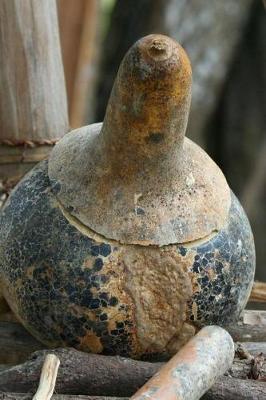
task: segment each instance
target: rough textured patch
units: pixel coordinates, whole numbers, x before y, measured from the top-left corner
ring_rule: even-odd
[[[186,247],[174,245],[164,247],[121,245],[113,241],[109,241],[96,234],[89,235],[89,230],[67,220],[51,192],[47,171],[47,163],[43,162],[36,167],[18,186],[9,199],[0,217],[0,266],[2,284],[6,298],[17,315],[29,331],[40,340],[49,345],[69,345],[88,351],[139,357],[151,353],[174,353],[195,331],[199,325],[215,323],[221,325],[236,320],[248,297],[254,273],[254,246],[249,224],[238,201],[233,195],[228,227],[206,241],[197,242]]]
[[[169,246],[159,249],[140,246],[137,249],[133,246],[127,246],[123,252],[123,261],[127,273],[126,286],[131,296],[134,300],[136,311],[136,315],[137,335],[142,351],[148,352],[161,353],[167,350],[169,345],[172,351],[172,340],[176,341],[183,329],[184,322],[186,321],[187,301],[191,298],[192,292],[192,285],[187,271],[193,259],[192,254],[185,259],[180,256],[176,250],[176,246]],[[192,329],[189,336],[193,336],[194,330]]]

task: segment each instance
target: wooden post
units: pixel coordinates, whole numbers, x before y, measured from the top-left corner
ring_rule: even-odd
[[[91,118],[93,113],[93,107],[95,102],[93,101],[98,57],[97,45],[98,41],[99,2],[95,0],[57,0],[58,8],[60,33],[66,80],[68,96],[69,106],[70,124],[72,128],[76,128],[86,124],[87,120]]]
[[[4,185],[11,186],[19,180],[34,164],[47,156],[52,146],[68,129],[68,117],[64,77],[61,56],[55,0],[0,0],[0,7],[0,112],[0,179]]]

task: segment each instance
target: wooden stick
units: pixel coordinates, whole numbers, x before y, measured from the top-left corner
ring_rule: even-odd
[[[33,398],[33,400],[50,400],[53,394],[55,386],[58,370],[60,363],[60,361],[58,357],[53,354],[48,354],[45,358],[43,366],[41,373],[40,381],[37,392],[36,393]]]
[[[201,400],[262,400],[266,398],[266,386],[264,382],[262,382],[251,380],[243,380],[232,378],[224,379],[226,378],[222,377],[216,383],[202,398]]]
[[[266,284],[265,282],[255,281],[253,285],[252,291],[249,300],[249,302],[258,302],[265,303],[266,301]]]
[[[265,383],[257,381],[247,380],[241,380],[232,378],[228,379],[220,378],[216,383],[214,387],[208,391],[208,393],[203,396],[201,400],[257,400],[266,398],[266,387]],[[98,396],[76,395],[71,395],[57,394],[53,396],[53,400],[128,400],[128,397],[114,397]],[[25,393],[14,393],[0,392],[0,400],[29,400],[33,397],[29,394]]]
[[[73,395],[68,395],[56,394],[54,395],[53,396],[53,400],[126,400],[129,398],[121,397],[115,397],[97,396],[93,396]],[[31,394],[23,393],[14,393],[0,392],[0,400],[29,400],[33,399]]]
[[[132,394],[152,376],[155,374],[162,365],[161,363],[150,363],[117,357],[111,357],[85,353],[72,349],[58,349],[53,351],[49,350],[41,351],[34,353],[30,359],[25,363],[4,371],[0,372],[0,390],[14,392],[26,392],[30,391],[37,386],[38,379],[43,362],[46,354],[53,353],[60,359],[60,368],[58,374],[56,385],[56,392],[67,394],[78,394],[116,396],[125,396]]]
[[[217,378],[226,372],[232,364],[234,357],[234,344],[230,335],[222,328],[215,326],[207,326],[202,329],[168,362],[141,388],[130,398],[133,400],[140,400],[144,399],[157,400],[199,400],[213,385]]]

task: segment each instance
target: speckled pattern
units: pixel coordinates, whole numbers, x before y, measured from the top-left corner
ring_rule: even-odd
[[[108,274],[101,273],[105,261],[114,249],[108,244],[95,242],[79,232],[69,224],[53,201],[46,172],[46,162],[38,167],[17,187],[16,191],[10,198],[1,218],[1,270],[4,280],[9,288],[7,297],[17,314],[29,330],[45,343],[54,345],[63,344],[79,347],[82,338],[91,330],[102,340],[100,344],[94,336],[88,337],[81,347],[87,350],[102,351],[104,346],[104,353],[113,354],[119,353],[126,355],[131,352],[130,335],[132,328],[132,320],[128,305],[124,303],[110,292],[101,288],[107,286],[110,279],[119,279],[114,270]],[[116,321],[111,327],[108,323],[108,316],[113,312],[122,314],[122,321]],[[14,298],[16,304],[14,308]]]
[[[194,287],[192,300],[189,302],[190,320],[202,325],[206,323],[224,325],[235,321],[246,304],[252,287],[255,269],[255,253],[253,237],[248,220],[241,206],[236,197],[232,193],[232,202],[228,227],[223,230],[212,239],[196,248],[196,253],[193,264],[189,270]],[[178,250],[185,252],[185,248]]]
[[[51,191],[47,171],[47,162],[43,162],[36,167],[17,187],[9,199],[0,217],[0,267],[2,284],[5,296],[16,314],[32,334],[45,343],[53,346],[60,345],[70,345],[86,351],[137,357],[143,354],[143,348],[138,344],[137,302],[125,283],[127,278],[126,261],[117,262],[119,255],[128,253],[126,246],[102,239],[102,242],[91,239],[67,221]],[[205,243],[201,242],[186,247],[173,245],[159,248],[149,246],[149,251],[165,253],[169,249],[177,255],[170,260],[176,260],[176,268],[190,280],[192,290],[185,302],[186,306],[184,313],[188,325],[214,324],[222,325],[237,319],[248,298],[254,274],[255,257],[253,240],[248,221],[236,198],[233,195],[228,227]],[[147,301],[148,307],[154,307]]]

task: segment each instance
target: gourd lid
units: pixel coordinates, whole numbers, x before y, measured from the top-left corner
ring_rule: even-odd
[[[128,244],[153,245],[163,246],[172,243],[186,243],[204,238],[221,229],[226,223],[230,205],[230,189],[220,169],[200,147],[185,137],[191,94],[191,67],[186,54],[180,45],[173,40],[163,35],[149,35],[136,42],[128,52],[121,63],[108,104],[103,124],[95,124],[75,130],[65,135],[52,151],[49,162],[49,176],[52,190],[67,215],[69,214],[84,226],[107,238]]]

